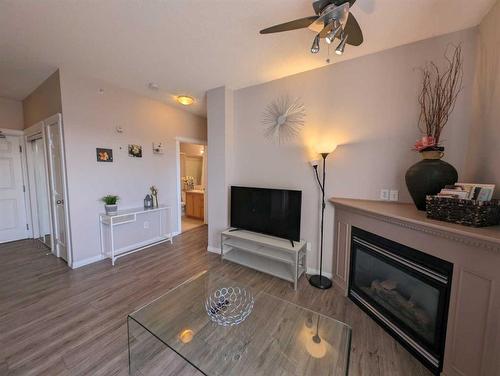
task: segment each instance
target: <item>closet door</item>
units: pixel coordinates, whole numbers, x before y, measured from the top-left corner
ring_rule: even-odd
[[[51,208],[54,232],[54,244],[57,256],[62,258],[70,263],[68,252],[69,246],[69,224],[66,199],[66,189],[64,156],[62,132],[62,124],[60,115],[49,118],[45,123],[45,128],[47,143],[47,152],[49,164],[49,179],[51,191]]]
[[[0,140],[0,243],[23,239],[28,237],[28,227],[26,219],[26,210],[24,192],[22,163],[21,160],[21,136],[3,136]]]

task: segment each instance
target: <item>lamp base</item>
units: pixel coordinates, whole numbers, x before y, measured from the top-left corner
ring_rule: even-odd
[[[332,287],[332,281],[328,278],[324,276],[318,275],[314,275],[309,278],[309,284],[313,286],[320,289],[328,289]]]

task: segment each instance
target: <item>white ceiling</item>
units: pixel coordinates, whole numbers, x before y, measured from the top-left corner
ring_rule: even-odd
[[[190,110],[199,114],[205,114],[205,91],[223,85],[239,88],[279,78],[323,66],[327,57],[326,46],[317,56],[309,53],[313,34],[306,29],[271,35],[259,35],[259,29],[297,18],[313,15],[311,1],[305,0],[103,0],[99,1],[23,0],[1,0],[0,5],[0,96],[21,100],[58,67],[70,70],[101,79],[138,93],[171,103],[174,95],[186,93],[195,97],[197,102]],[[342,59],[348,59],[477,25],[497,0],[358,0],[352,9],[364,32],[365,41],[362,46],[348,48]],[[146,88],[149,82],[156,82],[161,89],[155,92]],[[332,61],[339,61],[333,54]]]

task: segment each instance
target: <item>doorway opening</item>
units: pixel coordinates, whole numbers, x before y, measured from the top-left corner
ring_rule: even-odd
[[[194,141],[189,143],[179,139],[178,155],[179,165],[179,175],[178,175],[180,191],[179,200],[180,227],[179,228],[181,233],[206,224],[206,201],[205,197],[206,179],[206,168],[207,164],[206,147],[203,143]]]
[[[63,130],[61,114],[56,114],[32,126],[25,131],[26,151],[29,200],[32,228],[32,237],[51,249],[51,251],[55,256],[64,259],[71,267],[72,261],[70,233],[67,194],[66,171],[65,163]]]

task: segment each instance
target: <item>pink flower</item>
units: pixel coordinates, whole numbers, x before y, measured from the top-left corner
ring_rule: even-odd
[[[433,136],[424,136],[419,140],[417,140],[414,146],[414,150],[419,151],[419,152],[429,147],[436,146],[436,144],[435,140]]]

